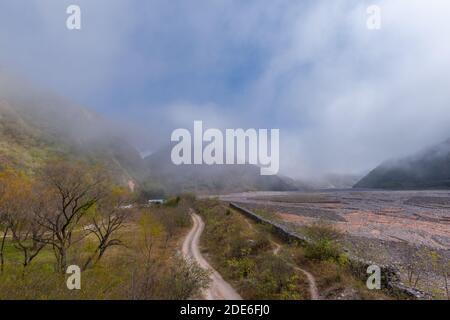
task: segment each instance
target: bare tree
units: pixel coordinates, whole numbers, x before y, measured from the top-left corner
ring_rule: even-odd
[[[174,214],[172,214],[174,210],[173,208],[166,208],[166,209],[160,212],[160,217],[159,217],[164,227],[165,241],[164,239],[165,247],[167,247],[170,240],[175,234],[178,228],[176,219]]]
[[[449,259],[445,259],[445,262],[442,273],[443,273],[445,289],[446,291],[447,299],[450,300],[450,263]]]
[[[2,236],[0,246],[0,273],[3,273],[4,269],[4,251],[6,239],[9,231],[9,226],[7,222],[7,208],[6,204],[8,200],[8,178],[11,176],[8,174],[8,170],[6,170],[0,174],[0,229],[2,232]]]
[[[422,279],[427,268],[426,264],[429,259],[429,253],[425,247],[408,246],[405,252],[405,262],[403,266],[406,271],[409,285],[414,288],[418,288],[417,287],[419,283]]]
[[[108,248],[115,246],[122,245],[122,241],[116,237],[117,231],[122,228],[131,211],[125,207],[130,198],[128,192],[125,188],[115,187],[109,191],[107,196],[98,202],[95,212],[91,215],[90,223],[86,228],[88,232],[94,235],[98,241],[97,246],[93,254],[89,256],[83,266],[83,270],[87,269],[92,263],[96,263],[101,259]]]
[[[15,247],[22,252],[23,258],[22,266],[27,267],[32,261],[46,245],[42,240],[44,235],[44,230],[36,221],[32,212],[28,211],[16,211],[14,215],[9,216],[10,219],[8,224],[12,234],[12,239]]]
[[[1,201],[0,202],[1,220],[5,230],[2,237],[2,241],[0,247],[2,268],[3,270],[4,262],[3,252],[7,236],[9,231],[11,232],[12,240],[15,247],[23,253],[23,266],[27,267],[31,262],[39,253],[46,244],[42,244],[43,228],[39,226],[35,217],[35,212],[41,210],[41,203],[35,199],[35,181],[21,173],[13,170],[8,170],[0,176]]]
[[[9,226],[6,220],[6,216],[5,216],[3,211],[0,208],[0,230],[2,233],[0,245],[0,273],[3,273],[4,269],[4,252],[6,240],[9,230]],[[0,199],[1,203],[2,199]]]
[[[157,240],[163,232],[164,228],[155,218],[146,211],[142,211],[138,221],[139,227],[139,238],[140,242],[139,247],[139,255],[144,261],[144,265],[146,269],[152,262],[153,248]]]
[[[0,222],[0,226],[3,226],[2,229],[3,232],[0,244],[0,273],[3,273],[4,271],[4,250],[5,246],[6,238],[8,234],[9,228],[7,224]]]
[[[431,259],[433,266],[434,271],[439,275],[442,276],[444,283],[445,294],[447,299],[450,300],[449,280],[450,276],[450,261],[448,257],[443,253],[440,253],[436,251],[431,254]]]
[[[67,266],[68,252],[73,243],[79,241],[88,234],[80,227],[82,219],[95,204],[103,197],[105,185],[108,179],[104,171],[99,167],[93,167],[81,162],[73,164],[60,160],[51,162],[42,170],[41,175],[43,182],[41,197],[46,198],[49,205],[47,210],[37,213],[38,222],[46,231],[46,236],[43,241],[52,246],[57,262],[57,269],[63,273]],[[79,231],[76,235],[78,239],[74,239],[75,231]]]

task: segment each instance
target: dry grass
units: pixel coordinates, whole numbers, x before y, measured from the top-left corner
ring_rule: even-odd
[[[225,207],[217,201],[206,200],[198,203],[197,210],[203,217],[206,225],[202,243],[203,250],[213,266],[228,281],[235,287],[244,299],[309,299],[308,283],[304,274],[283,261],[282,257],[274,253],[274,246],[268,229],[255,225],[247,220],[240,214],[231,209]]]
[[[321,223],[303,230],[318,243],[309,247],[293,244],[284,243],[271,232],[271,228],[257,224],[235,211],[227,208],[216,201],[201,201],[198,210],[206,221],[206,230],[203,242],[203,246],[213,265],[223,276],[235,286],[243,297],[249,299],[309,299],[309,283],[303,274],[294,268],[299,267],[313,274],[316,280],[321,298],[328,299],[392,299],[385,292],[368,290],[364,282],[354,277],[349,268],[346,257],[335,242],[340,236],[339,232],[327,224]],[[277,282],[289,290],[276,291],[281,287],[269,285]],[[286,277],[269,277],[269,273],[273,275],[291,275]],[[325,251],[322,245],[325,239],[328,244]],[[255,272],[263,275],[255,278]]]
[[[30,266],[23,270],[20,253],[9,241],[5,251],[5,268],[4,273],[0,275],[0,300],[11,299],[187,299],[197,294],[207,283],[207,275],[200,270],[198,266],[189,264],[178,256],[180,242],[189,228],[189,217],[185,206],[181,205],[174,208],[166,208],[144,209],[131,213],[127,224],[121,229],[119,237],[125,245],[111,248],[99,262],[91,268],[82,272],[81,279],[82,286],[81,290],[68,290],[66,284],[66,276],[55,272],[55,259],[51,248],[45,248],[33,262]],[[93,238],[89,237],[70,250],[70,264],[81,265],[93,247]],[[164,213],[179,223],[174,226],[165,225],[168,221],[162,218]]]

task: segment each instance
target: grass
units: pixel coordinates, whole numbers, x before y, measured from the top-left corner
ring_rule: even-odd
[[[205,230],[202,240],[202,247],[205,254],[221,275],[235,287],[244,299],[309,299],[308,285],[305,275],[284,262],[282,258],[274,253],[274,246],[270,234],[266,229],[252,224],[236,211],[226,208],[218,202],[213,200],[205,200],[197,203],[196,209],[205,221]]]
[[[303,230],[314,241],[309,245],[289,244],[285,243],[275,235],[271,233],[271,228],[253,222],[237,212],[226,207],[218,201],[210,200],[203,200],[197,206],[197,210],[205,220],[206,228],[202,241],[203,248],[215,268],[230,282],[234,285],[242,296],[247,299],[309,299],[309,284],[303,274],[294,268],[299,267],[312,273],[316,280],[321,297],[327,299],[393,299],[383,291],[374,291],[367,289],[364,282],[354,276],[349,268],[346,256],[336,243],[339,233],[328,225],[322,224],[315,225]],[[281,247],[275,255],[275,243]]]
[[[55,273],[55,259],[51,247],[46,247],[27,268],[23,269],[21,252],[8,240],[5,247],[5,270],[0,276],[0,300],[19,299],[161,299],[187,299],[197,295],[200,290],[207,285],[208,275],[196,265],[188,263],[178,256],[180,242],[190,227],[190,222],[186,205],[181,201],[177,206],[166,208],[154,208],[138,210],[132,212],[126,225],[118,235],[125,245],[112,247],[99,262],[81,274],[82,290],[68,290],[66,284],[67,275]],[[71,248],[69,256],[69,264],[81,265],[91,250],[93,238],[89,237]]]

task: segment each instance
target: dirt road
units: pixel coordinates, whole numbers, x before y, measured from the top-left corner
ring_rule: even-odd
[[[199,246],[199,240],[204,228],[204,223],[199,215],[192,211],[191,212],[191,217],[193,221],[193,226],[183,243],[182,250],[183,256],[187,259],[196,261],[202,268],[211,272],[211,282],[209,287],[202,293],[207,300],[242,300],[241,296],[225,281],[217,271],[213,269],[200,253]]]
[[[310,296],[311,300],[321,300],[321,298],[318,292],[318,287],[317,287],[315,279],[313,275],[307,271],[301,268],[286,261],[285,260],[286,263],[291,265],[292,267],[298,271],[302,272],[307,278],[309,284],[309,288]],[[270,240],[274,247],[273,253],[274,255],[278,255],[282,247],[280,244],[272,240]],[[247,218],[244,219],[248,225],[250,229],[254,228]]]
[[[307,278],[309,285],[310,299],[313,300],[321,300],[321,298],[318,292],[318,287],[317,287],[315,279],[313,275],[307,271],[303,269],[284,260],[287,264],[291,265],[294,269],[303,273]],[[270,241],[274,246],[273,254],[278,256],[280,249],[281,251],[281,245],[274,241]]]
[[[320,300],[322,299],[319,294],[318,291],[314,276],[312,274],[305,270],[296,266],[294,266],[295,269],[304,273],[307,278],[309,283],[309,287],[310,295],[311,300]]]

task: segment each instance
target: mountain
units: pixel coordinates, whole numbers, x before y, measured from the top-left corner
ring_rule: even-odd
[[[298,190],[297,183],[292,179],[275,175],[273,176],[261,176],[259,167],[252,165],[185,165],[177,166],[172,163],[170,156],[171,148],[165,148],[157,152],[148,156],[144,159],[145,164],[149,171],[148,181],[152,181],[154,187],[169,193],[190,192],[195,192],[207,194],[223,193],[247,191],[289,191]]]
[[[46,160],[58,156],[73,159],[104,163],[117,181],[124,184],[133,184],[138,186],[140,191],[144,191],[144,198],[182,192],[218,193],[259,190],[289,191],[298,189],[301,184],[289,178],[278,176],[261,176],[259,167],[251,165],[177,166],[172,164],[169,148],[157,152],[143,159],[134,146],[123,138],[119,130],[108,120],[93,112],[32,84],[5,74],[0,69],[0,169],[6,166],[12,166],[31,173],[44,164]]]
[[[313,179],[305,181],[310,189],[345,189],[352,188],[361,178],[364,174],[347,174],[329,173],[320,177]]]
[[[446,189],[450,188],[450,139],[442,143],[427,149],[415,155],[405,158],[386,162],[377,167],[355,185],[354,188],[378,188],[401,189],[437,189],[442,188]]]
[[[86,161],[100,161],[106,165],[116,180],[121,183],[127,184],[131,181],[136,182],[143,174],[143,160],[137,150],[121,136],[120,132],[109,121],[86,109],[75,105],[69,101],[37,87],[0,72],[0,167],[13,166],[31,172],[42,165],[45,161],[55,156],[61,156],[71,159],[82,159]]]

